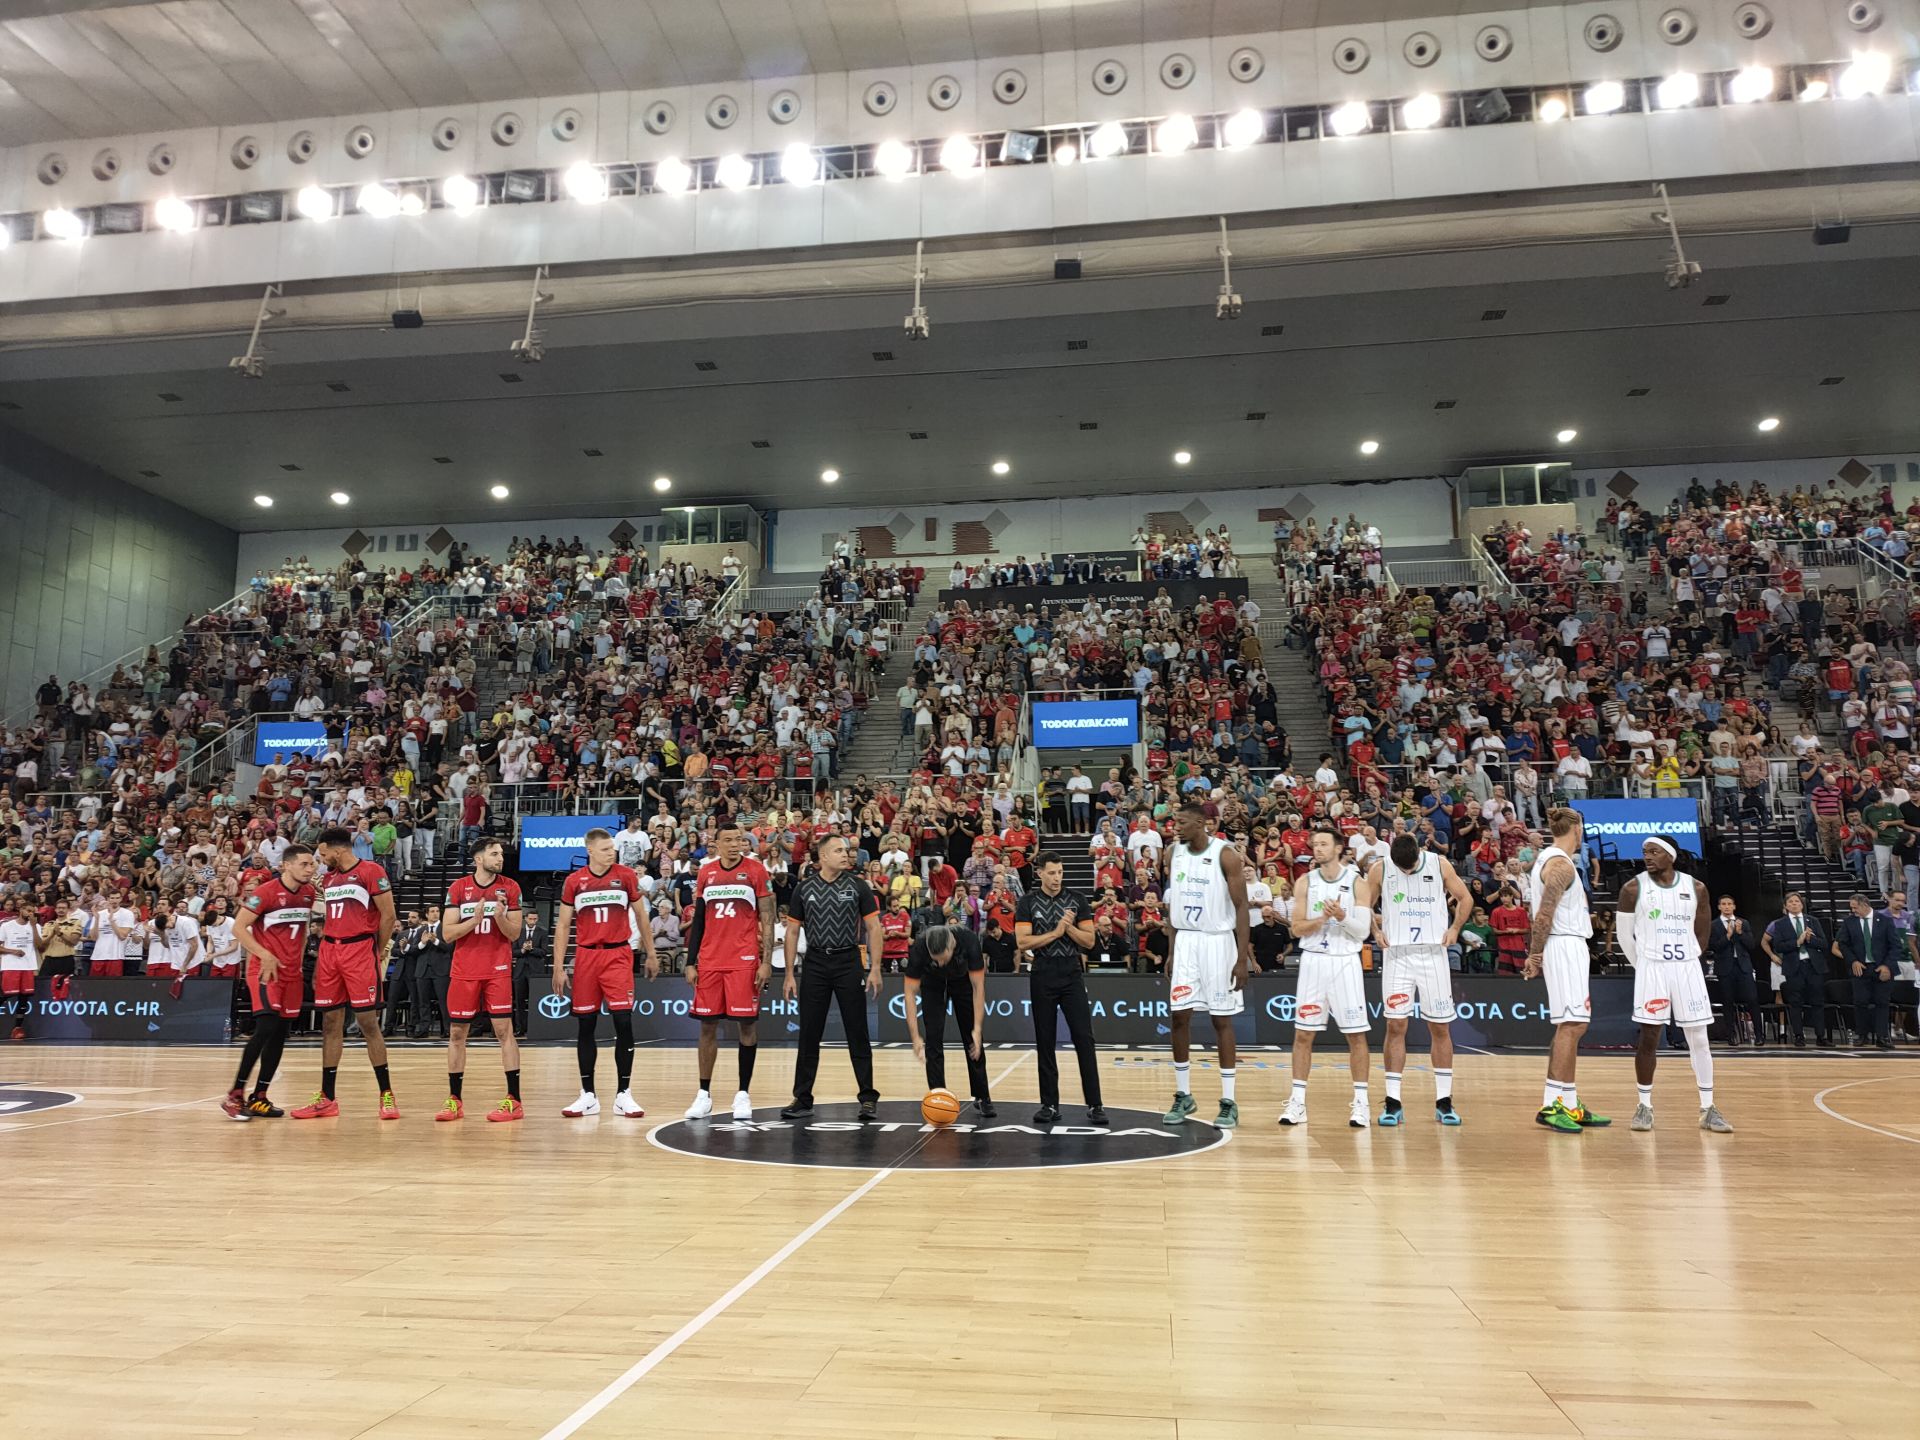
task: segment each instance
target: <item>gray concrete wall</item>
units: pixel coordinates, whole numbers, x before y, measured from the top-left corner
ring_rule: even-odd
[[[221,603],[233,594],[237,541],[235,532],[131,486],[14,431],[0,429],[0,658],[5,660],[0,716],[12,716],[32,700],[32,692],[51,672],[64,682],[87,674],[178,629],[186,615]]]

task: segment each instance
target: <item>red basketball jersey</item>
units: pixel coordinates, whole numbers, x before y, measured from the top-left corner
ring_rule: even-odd
[[[573,908],[575,944],[580,948],[628,946],[632,938],[631,907],[641,892],[638,876],[631,868],[615,863],[603,875],[596,875],[587,866],[572,872],[563,884],[562,903]]]
[[[322,884],[322,897],[326,906],[322,932],[322,940],[372,938],[377,932],[379,923],[374,897],[391,891],[389,878],[381,866],[369,860],[359,860],[352,866],[337,873],[328,874]]]
[[[283,963],[297,967],[301,964],[316,891],[312,882],[289,887],[276,875],[270,875],[256,885],[242,904],[256,917],[251,928],[258,943]]]
[[[696,961],[699,967],[756,967],[760,959],[759,901],[771,894],[768,875],[760,860],[746,855],[731,870],[714,860],[705,861],[697,875],[694,890],[694,904],[702,908],[700,949]]]
[[[457,878],[448,889],[445,910],[462,920],[482,914],[482,907],[490,901],[495,907],[494,915],[480,919],[479,925],[454,942],[454,964],[469,968],[506,969],[511,967],[511,943],[498,924],[497,917],[508,910],[519,910],[522,891],[515,880],[498,875],[490,885],[482,886],[470,874]]]

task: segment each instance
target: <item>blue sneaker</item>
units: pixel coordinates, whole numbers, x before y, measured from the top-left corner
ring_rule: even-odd
[[[1444,1126],[1458,1127],[1462,1124],[1462,1117],[1450,1106],[1444,1108],[1437,1106],[1435,1112],[1438,1123]]]
[[[1383,1127],[1397,1127],[1401,1125],[1404,1113],[1403,1107],[1396,1106],[1389,1108],[1383,1108],[1378,1120],[1378,1124]]]

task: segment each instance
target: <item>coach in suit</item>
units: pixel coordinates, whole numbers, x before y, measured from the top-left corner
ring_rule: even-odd
[[[1793,1045],[1805,1049],[1807,1020],[1812,1019],[1817,1044],[1828,1045],[1825,1003],[1826,961],[1829,943],[1817,919],[1804,913],[1804,900],[1799,892],[1789,892],[1785,898],[1785,913],[1770,924],[1762,938],[1762,949],[1771,962],[1781,965],[1783,974],[1782,992],[1787,1013],[1791,1017]]]
[[[1743,1015],[1751,1020],[1754,1045],[1764,1045],[1764,1032],[1754,969],[1755,939],[1751,926],[1737,915],[1734,897],[1721,895],[1709,935],[1708,958],[1720,987],[1724,1014],[1728,1020],[1732,1043],[1740,1043],[1740,1019]]]
[[[1884,914],[1875,914],[1865,894],[1855,894],[1850,901],[1851,916],[1843,922],[1833,952],[1841,958],[1851,979],[1856,1045],[1863,1047],[1870,1044],[1890,1050],[1890,1009],[1892,988],[1898,957],[1896,928]]]

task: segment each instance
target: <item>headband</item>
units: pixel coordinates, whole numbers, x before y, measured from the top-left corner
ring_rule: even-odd
[[[1647,837],[1645,844],[1657,846],[1666,851],[1671,858],[1677,860],[1678,856],[1677,849],[1662,837]]]

